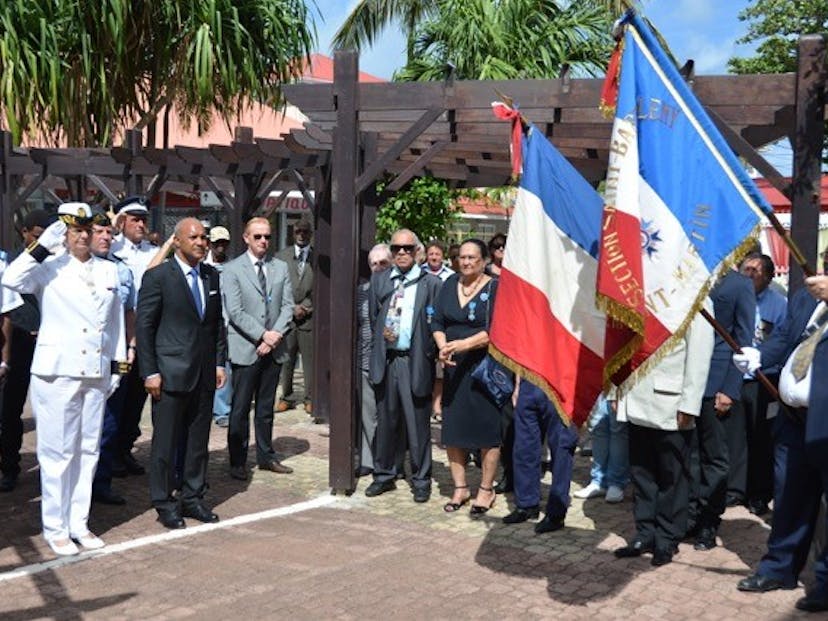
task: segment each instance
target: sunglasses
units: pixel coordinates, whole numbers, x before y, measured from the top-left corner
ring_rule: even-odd
[[[272,234],[253,234],[252,237],[257,241],[262,239],[263,238],[266,240],[270,240],[272,236],[270,235]]]
[[[416,248],[416,245],[412,244],[392,244],[390,247],[391,252],[395,254],[399,253],[401,250],[409,254],[413,254]]]
[[[492,244],[492,249],[495,250],[499,250],[504,248],[505,246],[506,245],[502,243],[498,243],[493,245]]]

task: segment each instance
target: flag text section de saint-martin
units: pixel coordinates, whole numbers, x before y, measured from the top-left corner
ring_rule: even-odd
[[[769,213],[771,209],[643,21],[634,13],[626,14],[616,108],[610,149],[598,267],[598,301],[609,317],[605,345],[606,372],[617,384],[632,385],[635,371],[643,372],[660,357],[656,352],[662,345],[682,335],[719,273],[735,261],[743,243],[758,225],[762,212]]]

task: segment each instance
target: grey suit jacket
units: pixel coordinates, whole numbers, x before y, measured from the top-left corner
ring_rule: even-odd
[[[252,365],[258,360],[256,349],[265,330],[273,330],[285,334],[291,321],[294,301],[289,281],[287,264],[277,258],[266,258],[264,264],[267,287],[266,293],[261,290],[257,271],[246,252],[223,266],[221,284],[228,321],[228,350],[230,362],[239,365]],[[284,362],[286,354],[283,340],[271,354],[277,362]],[[271,324],[265,325],[266,310]]]
[[[298,270],[298,262],[295,256],[295,245],[292,244],[274,254],[276,258],[280,259],[286,263],[291,284],[294,303],[301,305],[309,311],[305,317],[298,321],[294,320],[294,328],[301,331],[310,331],[312,327],[313,301],[312,303],[313,283],[314,249],[309,246],[307,262],[301,276]]]
[[[426,308],[434,304],[443,282],[440,279],[424,271],[419,280],[415,297],[413,327],[410,349],[409,361],[412,393],[419,398],[431,395],[434,380],[436,348],[428,324]],[[394,287],[391,277],[393,270],[389,269],[382,272],[373,274],[370,281],[368,312],[373,336],[373,344],[370,362],[370,380],[372,384],[377,385],[384,381],[387,362],[387,342],[383,336],[384,320],[387,314]]]

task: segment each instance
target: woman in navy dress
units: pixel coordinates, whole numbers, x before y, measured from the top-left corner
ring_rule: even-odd
[[[433,334],[445,372],[442,403],[443,409],[442,443],[446,445],[450,469],[455,488],[451,500],[443,507],[446,512],[457,511],[472,498],[466,480],[465,466],[467,451],[480,449],[481,453],[482,471],[480,487],[471,509],[471,515],[483,515],[495,502],[493,483],[499,457],[501,438],[501,412],[486,391],[471,377],[471,373],[486,355],[489,342],[488,327],[497,288],[497,280],[485,274],[487,247],[483,241],[471,239],[462,243],[459,256],[460,272],[446,279],[437,299],[431,324]]]

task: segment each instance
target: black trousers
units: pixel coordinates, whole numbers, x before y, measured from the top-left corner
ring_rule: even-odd
[[[634,489],[634,517],[638,538],[647,543],[652,543],[657,549],[671,549],[678,544],[686,532],[689,485],[689,456],[692,431],[671,431],[655,429],[629,424],[630,474]]]
[[[722,515],[725,511],[729,469],[729,458],[725,428],[721,420],[716,414],[714,407],[714,398],[704,397],[700,413],[696,420],[696,428],[693,433],[691,448],[691,484],[688,521],[692,525],[710,528],[718,528]],[[731,410],[730,416],[741,416],[741,403],[734,400]]]
[[[121,455],[131,452],[135,442],[140,435],[140,421],[143,409],[147,396],[143,380],[140,375],[138,361],[136,357],[130,372],[121,380],[126,384],[124,402],[121,412],[121,418],[118,422],[118,438],[116,452],[116,459]]]
[[[405,425],[412,475],[412,485],[416,488],[430,488],[432,460],[430,423],[431,403],[431,395],[417,397],[412,394],[411,388],[409,360],[406,355],[388,359],[384,381],[376,387],[377,410],[376,451],[374,466],[374,479],[380,481],[393,481],[398,473],[396,459],[399,452],[399,434],[398,427],[401,423]]]
[[[162,390],[160,399],[152,404],[153,431],[149,482],[152,506],[158,510],[171,510],[177,508],[179,501],[185,505],[199,503],[207,489],[206,478],[209,436],[212,419],[212,406],[215,389],[215,378],[202,378],[193,392],[170,392]],[[183,438],[186,442],[184,453],[180,496],[176,500],[172,494],[176,484],[175,477],[176,454],[179,442]]]
[[[298,355],[301,354],[304,380],[304,403],[311,403],[312,399],[313,373],[313,331],[295,329],[288,332],[285,338],[285,345],[288,357],[281,370],[282,400],[292,404],[298,402],[294,389],[294,373]]]
[[[31,377],[30,372],[36,340],[36,336],[14,326],[12,330],[8,376],[2,394],[2,414],[0,414],[0,469],[4,474],[16,476],[20,471],[20,452],[23,434],[22,415],[26,400]]]
[[[774,496],[774,457],[772,436],[773,420],[767,420],[768,406],[775,401],[758,381],[749,381],[744,384],[742,402],[746,427],[747,454],[746,473],[746,500],[769,502]],[[778,376],[769,378],[776,385]]]
[[[228,447],[231,467],[246,466],[250,433],[249,413],[251,404],[255,399],[254,422],[257,464],[262,465],[277,459],[272,444],[275,394],[279,378],[281,365],[275,362],[271,355],[260,357],[253,365],[232,365],[232,376],[233,396],[228,428]]]

